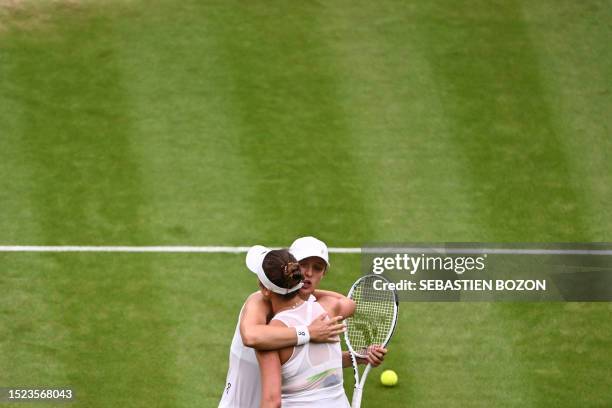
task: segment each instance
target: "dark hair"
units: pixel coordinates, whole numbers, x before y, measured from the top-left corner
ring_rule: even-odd
[[[299,264],[290,252],[287,249],[271,250],[265,257],[262,264],[263,270],[270,281],[279,287],[289,289],[301,282],[304,278],[300,269]],[[298,294],[299,290],[280,296],[287,300],[292,298]]]

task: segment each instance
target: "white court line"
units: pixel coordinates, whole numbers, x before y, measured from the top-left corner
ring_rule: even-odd
[[[0,252],[116,252],[139,253],[246,253],[250,247],[248,246],[43,246],[21,245],[19,246],[0,246]],[[361,253],[361,248],[335,248],[331,247],[328,252],[335,253]]]
[[[250,247],[246,246],[47,246],[13,245],[11,246],[0,246],[0,252],[88,252],[129,253],[246,253]],[[330,247],[328,252],[345,254],[376,253],[394,253],[398,252],[423,253],[470,254],[506,254],[529,255],[612,255],[612,250],[570,249],[532,249],[474,248],[461,248],[403,247],[365,248],[365,252],[359,247]]]

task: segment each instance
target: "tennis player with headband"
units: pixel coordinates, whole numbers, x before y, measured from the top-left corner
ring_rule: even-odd
[[[265,367],[268,360],[274,365],[277,361],[272,354],[263,353],[257,356],[254,348],[262,350],[273,350],[310,341],[315,342],[338,342],[338,334],[343,332],[344,326],[340,323],[341,317],[330,319],[326,314],[322,315],[305,328],[271,327],[266,325],[272,317],[272,311],[270,301],[265,299],[261,292],[257,291],[249,296],[240,310],[238,322],[232,341],[230,351],[228,372],[219,408],[258,408],[261,397],[261,383],[259,362]],[[308,293],[299,295],[307,299],[311,296],[312,290]],[[280,390],[278,395],[273,397],[280,399]]]
[[[273,353],[275,363],[260,364],[262,392],[261,408],[277,408],[281,406],[285,408],[297,408],[310,407],[314,404],[321,408],[351,408],[344,392],[342,373],[342,352],[340,344],[336,343],[306,343],[302,345],[285,347]],[[325,313],[347,317],[351,316],[355,309],[355,304],[351,299],[326,297],[318,301],[310,299],[305,300],[298,296],[299,289],[304,286],[304,277],[296,260],[287,250],[270,250],[258,245],[249,250],[246,261],[249,268],[258,275],[261,294],[270,301],[274,315],[270,323],[270,327],[296,327],[300,331],[318,316]],[[278,394],[282,389],[282,399],[269,397]]]
[[[258,291],[249,296],[242,307],[231,347],[229,368],[221,402],[219,408],[231,407],[242,408],[258,407],[261,396],[261,384],[258,364],[264,368],[268,365],[273,367],[278,364],[278,356],[276,352],[268,352],[264,350],[277,350],[285,347],[303,344],[307,342],[339,342],[338,335],[343,332],[344,326],[339,323],[343,316],[329,318],[325,312],[304,329],[271,326],[267,325],[273,315],[270,302]],[[318,284],[327,271],[329,264],[328,250],[326,244],[313,237],[303,237],[295,240],[289,250],[300,264],[300,269],[305,278],[298,295],[303,299],[318,300],[327,298],[347,299],[342,294],[317,289]],[[381,365],[387,349],[375,346],[369,349],[367,358],[357,360],[361,364],[369,363],[375,366]],[[348,368],[351,364],[348,352],[343,352],[343,366]],[[280,400],[280,386],[277,395],[269,394],[265,397],[272,400]],[[257,354],[252,348],[258,349]]]

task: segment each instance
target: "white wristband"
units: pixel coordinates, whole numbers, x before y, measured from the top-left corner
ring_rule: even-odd
[[[304,326],[297,326],[295,327],[297,338],[297,346],[302,345],[310,341],[310,335],[307,326],[302,325]]]

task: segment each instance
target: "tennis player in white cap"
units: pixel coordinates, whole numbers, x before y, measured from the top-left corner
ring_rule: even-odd
[[[318,286],[321,280],[325,275],[330,265],[327,245],[323,241],[311,236],[307,236],[296,239],[290,247],[290,251],[299,263],[304,279],[304,285],[300,290],[300,294],[303,298],[313,295],[319,301],[326,298],[347,299],[344,295],[335,292],[318,289]],[[357,358],[359,364],[371,364],[375,367],[382,363],[387,350],[381,347],[373,346],[368,351],[367,359]],[[351,367],[351,359],[348,352],[343,352],[343,367]]]
[[[257,362],[264,367],[268,364],[274,366],[278,364],[277,352],[267,354],[264,350],[276,350],[286,347],[304,344],[309,341],[314,342],[339,342],[338,335],[343,332],[344,326],[340,323],[342,316],[330,317],[326,314],[322,314],[304,329],[300,330],[290,327],[275,327],[267,325],[272,317],[271,303],[258,291],[249,296],[242,307],[232,342],[228,374],[219,408],[233,407],[238,408],[259,407],[261,397],[261,380]],[[317,286],[329,267],[329,257],[327,247],[323,242],[313,237],[303,237],[295,240],[290,249],[299,264],[305,279],[298,295],[305,300],[322,299],[326,297],[333,298],[346,298],[342,295],[331,291],[318,290]],[[367,359],[359,360],[360,364],[370,363],[374,366],[381,365],[387,349],[373,347],[369,352]],[[351,366],[349,353],[343,352],[343,367]],[[278,395],[267,395],[266,398],[280,400],[280,386],[278,386]],[[253,349],[258,349],[257,355]]]
[[[255,349],[264,350],[277,350],[281,348],[309,342],[338,342],[338,334],[343,333],[344,327],[341,322],[341,316],[330,319],[327,314],[323,314],[306,327],[301,329],[285,327],[272,327],[267,325],[272,317],[272,309],[269,300],[265,299],[261,292],[257,291],[249,296],[240,311],[238,322],[231,344],[228,373],[219,408],[259,408],[261,396],[261,385],[260,368],[257,360],[264,366],[271,355],[264,354],[256,356]],[[298,293],[306,299],[311,296],[312,290],[307,293]],[[280,399],[280,387],[279,394],[271,397]],[[247,265],[252,272],[252,265]]]
[[[259,357],[262,389],[261,408],[279,408],[281,404],[285,408],[299,408],[310,407],[314,404],[321,408],[350,408],[343,386],[342,363],[342,351],[339,343],[308,343],[286,347],[276,351],[268,351],[273,357],[263,362]],[[264,297],[270,301],[274,315],[269,325],[273,327],[295,327],[300,333],[319,315],[327,313],[351,317],[356,305],[351,299],[326,297],[317,301],[301,299],[298,292],[305,285],[304,276],[296,259],[287,249],[269,250],[260,246],[254,246],[247,255],[247,265],[259,276],[259,286]],[[282,389],[282,396],[278,399],[278,394]]]

